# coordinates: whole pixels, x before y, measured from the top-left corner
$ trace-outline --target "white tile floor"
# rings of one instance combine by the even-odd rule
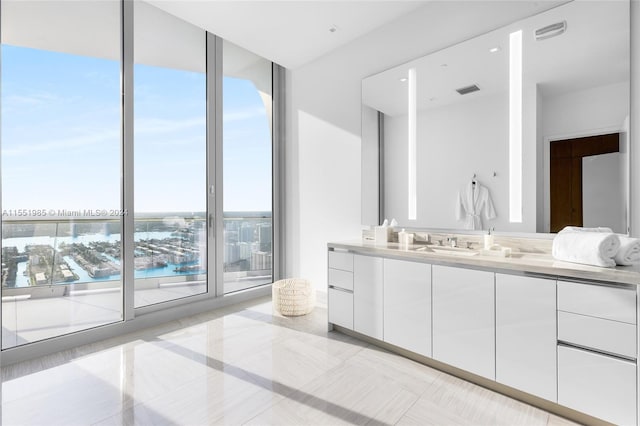
[[[347,424],[484,425],[567,425],[571,423],[548,413],[338,333],[326,332],[326,309],[319,307],[305,317],[287,318],[272,314],[270,300],[263,299],[184,319],[150,329],[52,355],[47,357],[2,368],[2,425],[174,425],[236,424],[319,425]]]
[[[30,298],[26,300],[14,297],[2,297],[2,348],[5,349],[20,345],[120,321],[122,317],[122,298],[120,286],[116,283],[110,288],[94,291],[78,292],[58,297]],[[202,282],[183,282],[154,288],[148,288],[135,291],[135,307],[146,306],[199,294],[206,293],[206,284]],[[223,285],[226,293],[232,292],[262,285],[270,281],[270,277],[253,279],[229,280]]]

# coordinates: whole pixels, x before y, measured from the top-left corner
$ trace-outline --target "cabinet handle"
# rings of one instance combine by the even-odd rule
[[[329,288],[334,290],[346,293],[353,294],[353,291],[351,290],[343,289],[345,288],[336,287],[329,285]]]
[[[349,253],[350,251],[350,250],[342,248],[330,248],[327,250],[339,253]]]
[[[559,340],[558,340],[557,344],[559,348],[560,347],[565,347],[600,355],[615,359],[622,361],[629,362],[635,365],[637,360],[634,358],[605,351],[595,349]]]

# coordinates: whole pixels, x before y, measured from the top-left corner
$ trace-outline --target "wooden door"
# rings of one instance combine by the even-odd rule
[[[582,171],[582,158],[588,156],[619,152],[619,133],[610,134],[570,139],[565,140],[551,141],[550,146],[550,232],[557,232],[566,226],[583,226]]]

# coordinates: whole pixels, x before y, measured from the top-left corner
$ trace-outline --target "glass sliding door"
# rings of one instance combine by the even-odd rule
[[[223,189],[224,231],[224,294],[273,282],[272,159],[272,63],[225,40],[223,44]]]
[[[121,175],[120,1],[84,2],[1,2],[1,112],[2,252],[2,349],[8,348],[123,320],[121,245],[120,232],[123,214],[121,203]]]
[[[135,308],[207,292],[207,201],[206,46],[206,32],[144,2],[136,2],[134,6],[134,134],[135,278]]]

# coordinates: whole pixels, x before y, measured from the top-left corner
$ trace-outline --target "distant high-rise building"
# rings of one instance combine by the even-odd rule
[[[272,227],[271,223],[261,223],[257,225],[258,241],[260,244],[260,251],[265,252],[271,252],[272,250],[271,243],[272,245]]]
[[[225,243],[224,259],[224,263],[230,264],[237,262],[241,259],[240,256],[240,246],[236,243]]]
[[[248,242],[240,242],[239,244],[238,242],[239,250],[239,256],[241,260],[248,260],[251,258],[252,248],[252,244]]]
[[[261,270],[271,270],[272,266],[272,254],[269,252],[265,252],[260,251],[256,252],[253,252],[251,256],[251,262],[250,267],[252,271]]]
[[[224,233],[224,239],[225,243],[229,243],[229,244],[238,242],[238,231],[233,231],[225,230]]]
[[[251,224],[245,223],[244,223],[240,229],[239,232],[239,242],[249,243],[254,242],[256,237],[255,234],[255,226]]]

